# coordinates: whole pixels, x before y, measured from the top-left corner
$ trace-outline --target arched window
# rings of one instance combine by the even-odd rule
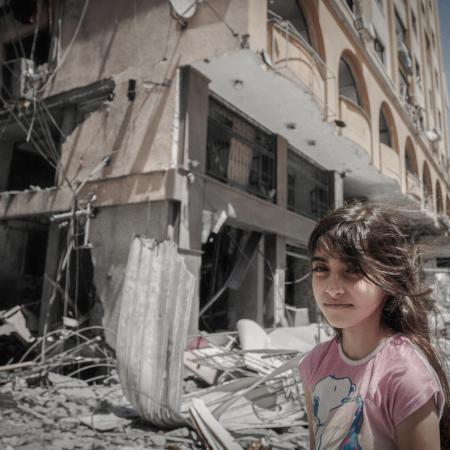
[[[423,170],[423,179],[422,177],[423,184],[423,193],[424,199],[426,203],[430,208],[433,204],[432,198],[433,194],[432,184],[430,171],[427,163],[425,162],[424,161]]]
[[[418,177],[418,170],[417,161],[414,148],[412,143],[410,139],[408,137],[405,150],[405,163],[406,171],[413,174],[417,177]]]
[[[346,2],[348,6],[352,12],[355,12],[355,1],[353,0],[346,0]]]
[[[307,21],[304,13],[300,4],[297,0],[272,0],[269,4],[269,9],[283,19],[289,21],[293,26],[298,33],[312,46],[312,43]]]
[[[380,110],[379,125],[379,135],[380,143],[382,143],[392,148],[392,141],[391,134],[386,117],[382,109]]]
[[[349,64],[344,58],[341,58],[339,65],[339,95],[340,95],[349,99],[358,105],[362,107],[361,98],[356,82],[356,81]]]

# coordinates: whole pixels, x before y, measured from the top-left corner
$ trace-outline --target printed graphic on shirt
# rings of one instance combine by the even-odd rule
[[[313,413],[316,427],[315,436],[315,450],[335,449],[344,450],[362,450],[359,440],[359,437],[363,422],[364,405],[363,401],[356,391],[356,388],[349,377],[339,378],[332,376],[327,376],[316,384],[312,393]]]

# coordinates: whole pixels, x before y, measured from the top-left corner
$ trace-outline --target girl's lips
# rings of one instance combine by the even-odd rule
[[[331,309],[341,309],[350,308],[354,306],[351,304],[347,304],[329,303],[324,303],[324,307]]]

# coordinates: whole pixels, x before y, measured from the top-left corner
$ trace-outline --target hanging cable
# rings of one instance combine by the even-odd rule
[[[30,59],[34,61],[34,54],[35,52],[38,35],[42,6],[42,0],[37,0],[37,16],[35,21],[35,25],[32,44],[30,54]]]
[[[72,186],[60,161],[60,155],[54,145],[54,141],[50,131],[46,120],[41,118],[40,115],[41,111],[36,107],[35,102],[37,101],[47,113],[62,136],[65,140],[65,135],[59,127],[43,101],[39,100],[34,96],[34,107],[35,107],[31,121],[29,124],[23,124],[20,120],[14,113],[12,108],[8,108],[9,113],[10,113],[22,129],[27,137],[27,142],[30,141],[36,149],[56,171],[62,174],[63,178],[73,192]],[[49,156],[44,152],[32,137],[34,119],[36,115],[41,124],[42,130],[47,141]],[[11,73],[11,75],[20,81],[18,77],[9,66],[6,66]],[[11,93],[4,85],[3,87],[7,94],[11,97]],[[7,106],[7,103],[0,93],[2,102]],[[39,141],[39,137],[35,131],[36,136]]]
[[[210,9],[219,20],[220,21],[225,25],[227,29],[231,32],[232,36],[236,38],[239,37],[239,33],[238,33],[222,18],[218,12],[210,3],[210,1],[206,0],[205,2],[206,6]]]
[[[85,0],[85,1],[81,15],[79,19],[73,35],[65,51],[60,60],[55,67],[46,80],[42,85],[36,92],[41,92],[45,87],[51,79],[53,79],[56,74],[65,61],[65,60],[71,49],[77,37],[84,19],[87,10],[89,5],[90,0]]]
[[[58,172],[58,165],[53,162],[31,135],[30,137],[30,141],[41,156]],[[24,133],[26,135],[28,131],[26,127],[14,112],[12,108],[8,108],[10,113],[16,122]],[[70,190],[74,192],[73,187],[66,175],[64,171],[62,171],[63,178],[66,182]],[[0,100],[6,104],[5,99],[0,92]]]
[[[30,135],[30,141],[33,145],[34,147],[49,164],[56,170],[57,170],[57,168],[55,164],[46,154],[42,149]],[[28,131],[27,129],[21,121],[14,112],[12,108],[8,108],[9,111],[11,115],[22,130],[26,136]],[[1,93],[0,95],[0,100],[4,102],[5,102],[5,100]]]

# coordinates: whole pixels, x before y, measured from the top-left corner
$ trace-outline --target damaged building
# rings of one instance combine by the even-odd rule
[[[447,117],[448,99],[443,68],[437,1],[413,0],[266,0],[155,0],[144,2],[69,0],[0,0],[1,89],[0,94],[0,222],[2,311],[22,304],[29,316],[32,333],[41,334],[72,320],[85,325],[103,324],[113,347],[131,238],[136,235],[175,242],[197,284],[190,330],[231,330],[240,318],[249,318],[266,327],[289,323],[298,325],[319,320],[309,288],[306,242],[313,226],[326,211],[353,197],[415,205],[439,227],[447,227],[450,202]]]

